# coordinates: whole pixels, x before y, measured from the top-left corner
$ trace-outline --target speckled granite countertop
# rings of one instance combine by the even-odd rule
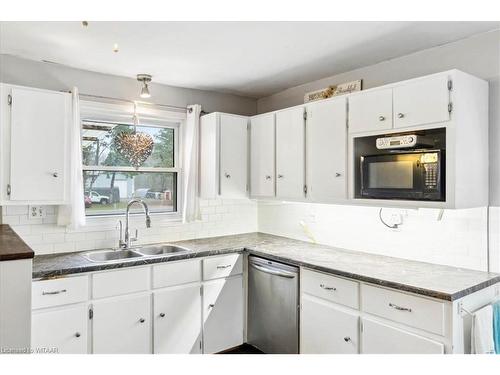
[[[80,253],[70,253],[35,256],[33,267],[33,279],[55,277],[69,274],[142,265],[185,259],[245,251],[252,254],[341,276],[445,300],[452,301],[496,283],[500,281],[500,274],[489,273],[383,256],[319,245],[277,236],[259,233],[245,234],[175,242],[175,244],[189,249],[190,252],[162,257],[146,257],[139,259],[130,259],[119,262],[105,263],[91,262]]]

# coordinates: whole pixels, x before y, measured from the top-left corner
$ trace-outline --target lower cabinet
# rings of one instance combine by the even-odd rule
[[[243,344],[244,317],[243,304],[243,280],[242,275],[225,279],[221,279],[205,282],[203,286],[203,331],[204,353],[215,353]]]
[[[31,348],[35,354],[49,353],[70,354],[84,354],[88,352],[88,346],[87,341],[88,333],[88,308],[86,304],[76,306],[57,308],[50,310],[34,311],[32,317]]]
[[[341,310],[332,303],[303,293],[301,304],[301,330],[300,341],[301,353],[308,354],[355,354],[359,352],[359,315]]]
[[[150,295],[140,295],[138,296],[127,296],[109,300],[103,300],[94,302],[93,307],[93,328],[92,341],[93,353],[99,354],[116,353],[145,354],[151,353],[151,299]]]
[[[367,319],[363,319],[362,344],[362,348],[361,352],[364,354],[444,354],[444,345],[441,343],[428,338],[387,325]]]
[[[201,301],[200,284],[190,284],[159,291],[153,293],[154,303],[153,315],[154,323],[154,353],[165,354],[197,354],[201,353],[201,341],[202,337],[201,326]]]

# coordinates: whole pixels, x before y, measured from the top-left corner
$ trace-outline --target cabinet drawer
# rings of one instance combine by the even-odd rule
[[[363,284],[361,290],[362,310],[368,313],[389,319],[393,321],[441,335],[444,335],[444,303],[377,287]]]
[[[32,285],[32,308],[35,309],[74,303],[88,300],[88,278],[85,274],[85,276],[72,277],[50,280],[35,281]]]
[[[237,275],[242,273],[242,254],[232,254],[230,255],[214,257],[207,258],[203,260],[203,280],[209,280],[218,278],[229,277],[227,276]]]
[[[333,276],[314,271],[304,269],[302,270],[301,287],[302,292],[334,302],[348,306],[358,310],[359,306],[359,284],[356,282]]]
[[[124,270],[112,271],[107,271],[99,273],[93,275],[93,283],[92,294],[93,298],[100,298],[125,294],[143,291],[149,289],[150,274],[150,270],[149,266],[144,268],[133,268]]]
[[[195,260],[192,260],[168,263],[159,265],[153,267],[153,288],[158,288],[165,287],[193,282],[200,281],[201,277],[201,262],[199,258]]]

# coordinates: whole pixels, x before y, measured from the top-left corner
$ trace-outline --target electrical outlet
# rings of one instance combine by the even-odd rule
[[[46,217],[46,211],[44,206],[31,206],[30,204],[29,209],[29,219],[33,219],[44,218]]]

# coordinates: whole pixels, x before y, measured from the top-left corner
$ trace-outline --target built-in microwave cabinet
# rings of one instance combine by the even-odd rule
[[[452,108],[451,99],[451,92],[453,85],[452,77],[446,73],[438,74],[400,83],[384,88],[370,90],[353,94],[349,98],[349,133],[373,132],[426,125],[436,123],[442,123],[450,120]]]
[[[200,124],[200,197],[209,199],[218,198],[226,198],[237,199],[246,197],[248,189],[248,129],[249,121],[248,117],[215,112],[201,117]]]
[[[69,169],[68,154],[71,114],[71,97],[69,93],[52,91],[4,84],[0,84],[0,118],[1,150],[2,162],[0,168],[0,200],[2,205],[27,204],[63,204],[67,202],[68,196],[68,179]]]

